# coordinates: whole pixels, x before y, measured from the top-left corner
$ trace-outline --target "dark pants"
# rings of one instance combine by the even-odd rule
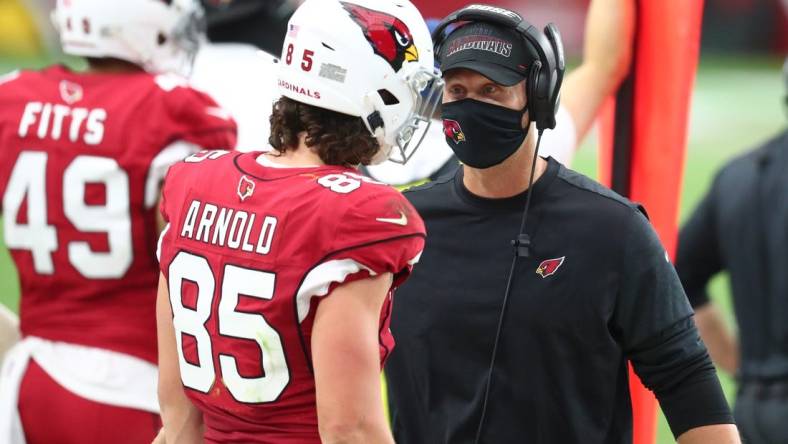
[[[740,387],[734,411],[736,421],[743,440],[744,444],[773,444],[788,443],[788,382],[774,382],[770,383],[758,382],[744,382]]]

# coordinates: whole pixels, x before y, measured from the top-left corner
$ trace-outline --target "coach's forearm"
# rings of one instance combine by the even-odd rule
[[[704,426],[691,429],[679,436],[678,441],[679,444],[707,444],[711,443],[718,444],[741,444],[741,440],[738,433],[736,426],[732,424],[722,424],[716,425]]]
[[[695,309],[695,322],[702,339],[707,347],[710,355],[715,364],[730,375],[735,375],[738,369],[739,361],[739,351],[738,342],[727,326],[720,312],[713,303],[709,303]]]

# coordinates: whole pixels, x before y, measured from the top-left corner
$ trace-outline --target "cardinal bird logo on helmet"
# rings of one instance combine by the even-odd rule
[[[566,256],[558,258],[550,259],[544,261],[540,263],[536,270],[536,274],[540,275],[542,278],[546,278],[556,273],[557,271],[564,262]]]
[[[361,27],[364,34],[376,54],[385,59],[396,72],[400,70],[404,62],[419,61],[418,50],[415,45],[413,37],[408,27],[399,19],[389,14],[363,7],[352,3],[340,2],[349,13],[352,19]]]
[[[449,119],[443,119],[444,132],[445,136],[451,139],[456,144],[458,144],[465,141],[466,139],[465,135],[460,125],[457,121]]]

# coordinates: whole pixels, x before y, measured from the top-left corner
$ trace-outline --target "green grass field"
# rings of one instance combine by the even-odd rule
[[[681,206],[682,218],[686,217],[708,187],[714,173],[726,160],[781,130],[785,124],[785,116],[783,107],[785,91],[780,69],[780,59],[765,59],[716,58],[703,60],[699,71],[693,98],[688,149]],[[19,286],[13,265],[0,237],[0,302],[17,311]],[[592,177],[596,176],[596,139],[592,135],[578,154],[574,168]],[[729,293],[725,276],[720,276],[712,282],[712,296],[727,315],[733,326]],[[21,67],[42,67],[47,60],[0,60],[0,73]],[[657,443],[662,444],[674,442],[664,418],[660,418]],[[722,373],[721,375],[726,394],[732,403],[735,399],[735,382]]]

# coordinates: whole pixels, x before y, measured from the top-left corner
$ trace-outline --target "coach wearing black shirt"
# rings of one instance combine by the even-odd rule
[[[745,441],[750,444],[788,443],[788,272],[788,157],[788,129],[777,136],[726,164],[716,176],[713,185],[680,232],[676,268],[692,305],[696,311],[696,319],[701,334],[717,364],[730,373],[738,376],[740,385],[736,403],[735,416]],[[706,287],[711,278],[722,270],[729,273],[741,349],[740,359],[738,343],[730,334],[724,321],[709,298]]]
[[[439,51],[445,82],[443,114],[447,140],[464,165],[457,173],[405,193],[427,223],[428,239],[425,251],[410,280],[397,291],[391,327],[398,343],[386,366],[394,434],[398,444],[439,443],[617,444],[632,442],[632,422],[626,362],[629,358],[646,386],[655,392],[680,444],[703,443],[726,444],[740,442],[711,361],[695,329],[690,306],[665,251],[641,209],[622,197],[550,159],[536,159],[530,206],[525,231],[530,237],[529,252],[515,263],[510,295],[498,342],[495,338],[514,251],[510,242],[518,236],[536,145],[536,132],[523,83],[538,54],[514,30],[484,22],[463,25],[449,35]],[[492,351],[497,342],[498,350],[486,393]]]

